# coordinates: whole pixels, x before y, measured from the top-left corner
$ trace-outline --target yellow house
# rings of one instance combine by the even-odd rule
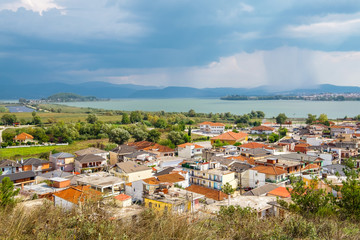
[[[243,132],[236,133],[234,132],[226,132],[222,134],[215,137],[211,138],[211,144],[213,145],[217,140],[223,143],[227,143],[231,145],[233,145],[236,143],[243,143],[248,141],[248,134]]]
[[[204,195],[193,193],[188,192],[182,189],[176,188],[171,189],[164,189],[166,191],[155,194],[148,195],[144,197],[144,206],[147,208],[154,209],[152,210],[162,212],[167,211],[171,211],[180,213],[187,212],[196,211],[199,206],[199,199],[204,197]]]
[[[52,167],[55,169],[61,169],[59,170],[70,172],[74,170],[74,161],[75,156],[69,153],[59,152],[61,153],[52,154],[50,155],[49,160],[52,164]]]

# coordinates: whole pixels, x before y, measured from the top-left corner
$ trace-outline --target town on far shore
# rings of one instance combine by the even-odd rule
[[[89,200],[98,202],[100,207],[109,210],[115,220],[136,216],[146,208],[158,212],[189,213],[200,213],[204,216],[209,216],[220,211],[223,206],[236,206],[253,209],[259,218],[276,217],[283,217],[291,212],[286,206],[295,202],[294,182],[301,181],[307,189],[322,190],[336,197],[341,197],[341,186],[348,177],[349,161],[352,161],[351,169],[358,169],[360,165],[359,145],[360,135],[360,122],[358,118],[330,119],[324,114],[317,116],[311,114],[305,119],[291,119],[281,112],[276,118],[266,118],[263,112],[257,110],[245,115],[220,114],[200,114],[191,109],[188,113],[142,112],[138,111],[107,113],[97,111],[84,113],[86,119],[76,121],[56,118],[57,114],[65,114],[67,107],[60,111],[59,105],[45,105],[40,108],[48,112],[44,113],[34,111],[22,116],[28,118],[20,120],[16,114],[1,112],[0,139],[2,148],[0,150],[0,167],[2,184],[11,182],[13,187],[20,190],[14,198],[25,207],[30,207],[47,201],[65,211],[82,207]],[[119,121],[107,121],[105,117],[116,117]],[[53,113],[53,118],[43,119]]]

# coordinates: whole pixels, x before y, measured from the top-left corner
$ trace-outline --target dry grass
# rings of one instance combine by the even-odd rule
[[[132,218],[116,220],[93,204],[87,205],[81,212],[77,210],[65,212],[49,203],[37,208],[33,208],[31,213],[20,208],[10,211],[0,212],[0,220],[3,224],[0,230],[0,239],[7,239],[131,239],[139,239],[143,240],[152,239],[285,239],[359,239],[359,225],[348,221],[338,221],[331,219],[307,219],[297,216],[291,216],[285,219],[275,218],[259,219],[253,215],[247,214],[242,214],[214,216],[210,218],[195,219],[186,215],[160,214],[149,211],[142,212],[136,219]]]

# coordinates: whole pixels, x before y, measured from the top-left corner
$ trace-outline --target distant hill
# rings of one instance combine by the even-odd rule
[[[89,82],[85,83],[74,84],[58,83],[24,84],[9,83],[3,84],[0,88],[0,99],[17,99],[21,98],[32,99],[37,99],[46,98],[51,95],[59,93],[72,93],[84,96],[94,96],[98,98],[218,98],[229,95],[256,96],[287,95],[302,95],[309,94],[332,93],[360,93],[360,87],[342,86],[338,86],[327,84],[319,85],[310,89],[297,89],[289,91],[276,91],[266,86],[262,86],[254,88],[205,88],[201,89],[189,87],[179,87],[173,86],[162,88],[154,86],[145,86],[129,84],[115,84],[104,82]]]
[[[48,101],[53,102],[71,102],[88,101],[97,101],[101,100],[94,96],[82,96],[77,94],[71,93],[58,93],[52,95],[45,99]]]

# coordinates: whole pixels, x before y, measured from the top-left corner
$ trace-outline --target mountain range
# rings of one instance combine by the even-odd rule
[[[360,93],[360,87],[352,86],[339,86],[327,84],[322,84],[312,88],[306,89],[298,89],[283,91],[270,90],[271,88],[264,86],[253,88],[205,88],[179,87],[173,86],[160,88],[155,86],[145,86],[129,84],[115,84],[104,82],[87,82],[85,83],[72,84],[60,83],[23,84],[10,83],[4,84],[0,87],[0,99],[17,99],[21,98],[32,99],[37,99],[46,98],[51,95],[62,92],[74,93],[85,96],[95,96],[99,98],[186,98],[217,98],[229,95],[258,96],[285,95],[301,95],[327,93]]]

